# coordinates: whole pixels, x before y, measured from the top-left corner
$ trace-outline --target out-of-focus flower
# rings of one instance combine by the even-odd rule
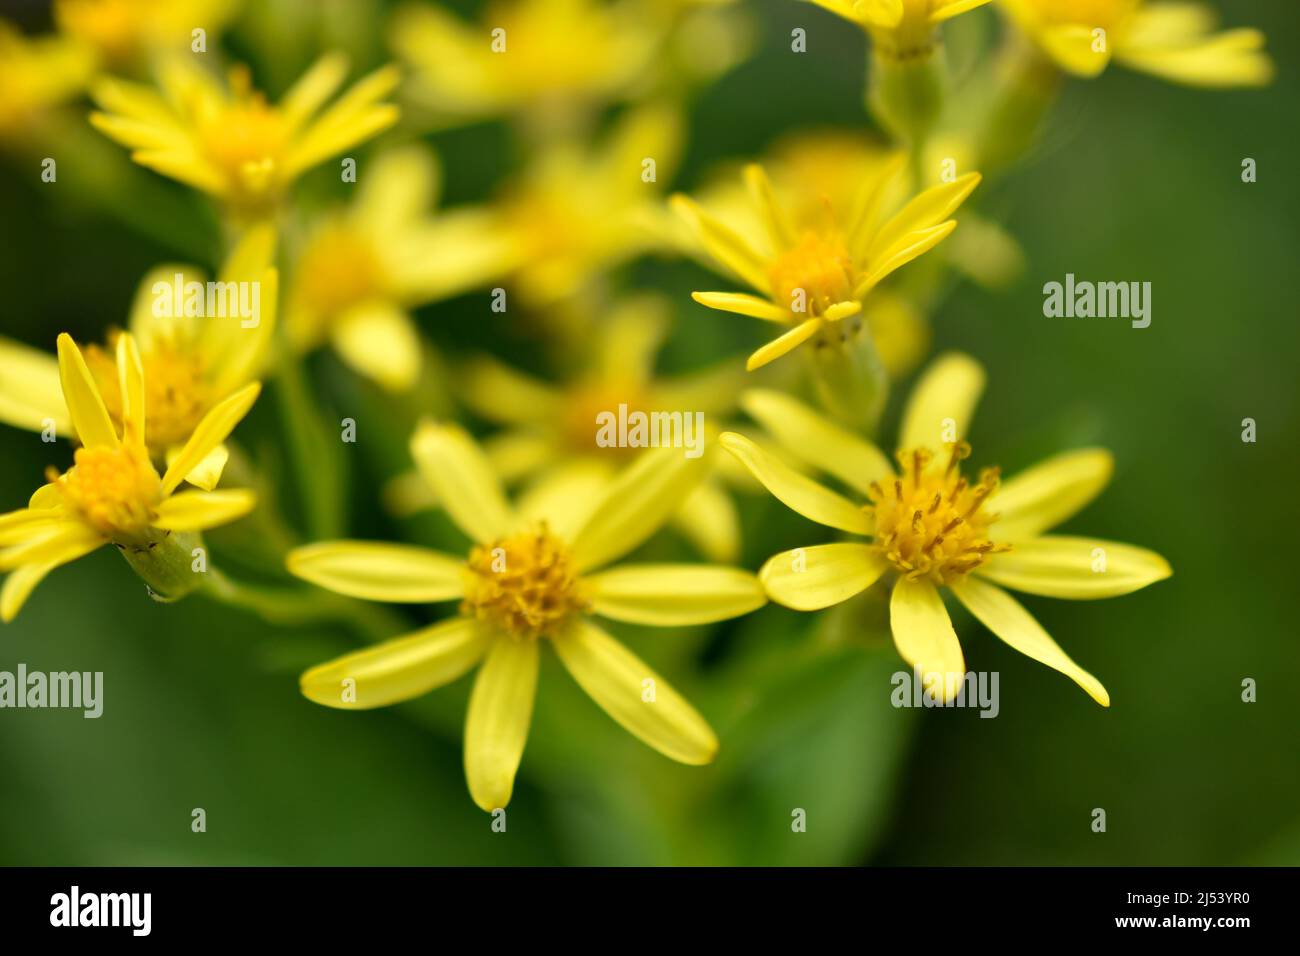
[[[139,353],[130,334],[118,336],[116,364],[122,401],[122,423],[120,432],[79,349],[67,334],[58,338],[59,363],[66,406],[82,446],[75,453],[75,465],[62,474],[50,467],[46,483],[34,493],[27,508],[0,515],[0,571],[9,572],[0,591],[0,620],[11,621],[34,588],[50,571],[111,542],[162,600],[176,599],[196,587],[200,576],[191,570],[193,533],[233,521],[254,508],[255,496],[248,490],[192,491],[176,493],[186,476],[222,443],[255,402],[261,386],[253,382],[218,403],[202,418],[162,477],[154,467],[144,441],[149,387]]]
[[[325,217],[312,231],[298,257],[287,304],[286,329],[293,345],[300,349],[314,348],[328,340],[350,366],[388,389],[403,390],[414,384],[420,372],[421,344],[409,312],[411,308],[461,293],[500,275],[515,263],[515,245],[496,216],[485,209],[466,208],[430,215],[440,193],[440,170],[433,152],[415,144],[378,155],[360,178],[356,200],[345,210]]]
[[[991,0],[807,0],[861,26],[872,35],[874,52],[895,59],[906,59],[918,56],[932,47],[936,28],[944,21],[987,4]]]
[[[278,275],[272,264],[276,233],[268,224],[250,229],[229,256],[214,284],[207,282],[201,270],[187,265],[163,265],[152,270],[139,285],[127,325],[143,367],[148,424],[141,436],[153,463],[174,463],[203,418],[232,393],[253,381],[263,370],[276,323]],[[71,436],[71,419],[65,399],[62,363],[50,354],[0,338],[0,422],[40,432],[53,424],[56,433]],[[110,333],[106,348],[90,345],[83,354],[106,410],[118,430],[125,429],[127,401],[121,389],[118,353],[122,333]],[[190,483],[209,491],[217,485],[228,458],[228,450],[219,441],[184,477]]]
[[[508,0],[489,4],[478,23],[469,25],[448,11],[426,4],[408,4],[396,10],[389,34],[393,48],[413,69],[412,96],[439,117],[453,123],[514,114],[534,124],[568,126],[575,113],[583,114],[626,97],[643,71],[649,66],[662,32],[638,0],[610,3],[599,0]]]
[[[699,241],[721,267],[759,293],[695,292],[692,298],[705,306],[770,321],[788,330],[749,356],[747,367],[755,370],[816,337],[818,345],[836,345],[863,332],[860,316],[869,293],[888,275],[940,243],[956,226],[949,218],[981,180],[978,173],[970,173],[922,192],[882,224],[877,215],[900,164],[894,161],[866,180],[855,203],[834,206],[829,195],[817,210],[807,208],[798,218],[782,205],[763,167],[752,163],[743,171],[757,217],[737,228],[716,217],[685,196],[673,196],[672,205],[694,228]]]
[[[61,33],[82,43],[91,49],[102,67],[118,68],[139,65],[153,53],[192,48],[193,30],[204,29],[204,45],[215,43],[221,31],[239,7],[236,0],[54,0],[53,11],[55,24]]]
[[[1175,82],[1202,87],[1262,86],[1270,82],[1274,74],[1273,62],[1263,50],[1265,36],[1258,29],[1244,28],[1215,32],[1217,19],[1213,8],[1196,2],[1146,2],[1142,0],[1003,0],[1002,7],[1060,68],[1076,76],[1093,77],[1101,73],[1111,61]]]
[[[471,362],[463,377],[462,398],[477,414],[508,428],[485,442],[485,448],[498,474],[508,483],[526,478],[530,490],[595,505],[601,490],[638,449],[600,444],[601,423],[611,417],[659,414],[676,417],[702,449],[707,435],[692,424],[697,413],[714,422],[733,411],[746,374],[732,361],[677,378],[657,378],[654,372],[655,359],[668,324],[663,302],[641,296],[621,304],[595,326],[588,367],[563,386],[553,386],[486,356]],[[732,499],[714,474],[701,481],[673,513],[672,525],[713,561],[734,561],[739,549],[739,522]]]
[[[517,243],[520,261],[512,283],[529,304],[540,306],[570,297],[611,269],[647,251],[667,245],[670,228],[664,221],[658,183],[671,179],[680,154],[682,130],[679,112],[665,105],[636,108],[621,117],[598,147],[583,147],[571,142],[556,142],[540,154],[504,192],[498,206],[507,230]]]
[[[46,124],[55,109],[78,95],[84,88],[93,70],[93,59],[83,47],[62,37],[52,36],[29,38],[4,21],[0,23],[0,143],[13,143],[32,139]]]
[[[1173,573],[1164,558],[1149,550],[1101,539],[1043,534],[1087,505],[1104,488],[1113,471],[1112,456],[1103,449],[1081,449],[1057,455],[1001,485],[997,468],[985,468],[974,482],[961,474],[961,463],[971,452],[964,438],[985,379],[983,369],[970,357],[950,353],[937,359],[919,381],[904,412],[896,469],[876,446],[826,421],[797,401],[776,392],[747,393],[742,404],[786,449],[867,499],[860,505],[776,461],[743,435],[728,432],[719,439],[782,503],[817,523],[871,539],[801,548],[775,555],[759,572],[770,599],[798,610],[815,610],[843,602],[888,576],[892,578],[891,629],[900,656],[927,675],[943,675],[942,699],[952,699],[962,686],[965,659],[938,589],[947,588],[989,629],[1017,650],[1069,676],[1104,707],[1110,702],[1103,685],[1066,655],[1024,607],[998,585],[1028,593],[1068,599],[1095,599],[1131,593]]]
[[[306,170],[370,138],[397,122],[398,107],[381,101],[395,89],[399,77],[394,67],[383,67],[360,80],[328,107],[324,106],[347,76],[347,58],[340,54],[327,54],[315,63],[273,107],[253,88],[247,67],[232,67],[227,88],[196,62],[181,57],[164,59],[159,69],[160,92],[146,86],[110,78],[100,79],[92,92],[103,112],[91,113],[91,122],[104,134],[132,149],[135,162],[215,196],[244,217],[266,215],[293,181]]]
[[[412,439],[412,455],[449,515],[474,543],[467,560],[412,546],[352,541],[323,542],[293,550],[286,563],[294,575],[339,593],[372,600],[412,603],[460,600],[460,616],[311,669],[301,679],[302,692],[316,703],[344,709],[373,708],[408,700],[456,679],[481,662],[466,716],[464,761],[470,793],[478,806],[489,812],[508,804],[529,731],[542,642],[549,643],[574,679],[613,719],[650,746],[678,762],[703,765],[714,759],[719,743],[705,720],[655,672],[588,618],[588,614],[651,626],[682,626],[715,622],[748,613],[766,602],[759,583],[750,572],[728,567],[693,565],[630,565],[599,571],[652,535],[699,479],[708,465],[669,448],[646,451],[609,486],[597,505],[551,496],[528,496],[512,511],[486,456],[460,428],[423,425]]]

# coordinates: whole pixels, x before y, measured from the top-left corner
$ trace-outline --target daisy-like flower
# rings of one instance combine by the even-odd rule
[[[1003,0],[1002,6],[1031,39],[1064,71],[1083,77],[1095,77],[1113,60],[1129,67],[1168,80],[1198,87],[1262,86],[1270,82],[1275,71],[1272,62],[1263,49],[1265,37],[1258,29],[1242,28],[1216,32],[1217,15],[1209,5],[1192,2],[1146,2],[1142,0]]]
[[[440,170],[433,152],[414,144],[377,155],[359,184],[356,199],[346,210],[330,215],[316,225],[298,255],[286,311],[286,330],[294,347],[305,350],[329,342],[352,368],[391,390],[405,390],[414,384],[420,372],[421,343],[409,309],[461,293],[499,275],[514,263],[514,246],[493,214],[483,209],[464,208],[431,216],[425,211],[435,206],[440,188]]]
[[[234,14],[237,4],[231,0],[54,0],[53,11],[55,24],[61,33],[84,44],[94,51],[101,64],[118,68],[136,65],[153,52],[191,48],[193,29],[203,28],[206,43],[215,43],[220,31]]]
[[[242,65],[230,69],[228,88],[193,60],[180,57],[164,59],[159,71],[160,92],[146,86],[110,78],[99,80],[92,92],[103,112],[91,113],[91,122],[106,135],[133,150],[132,158],[142,166],[211,194],[245,216],[265,215],[295,179],[310,168],[370,138],[397,122],[398,107],[380,101],[394,90],[399,79],[395,67],[383,67],[360,80],[330,106],[324,106],[344,80],[348,67],[343,54],[327,54],[315,63],[274,106],[252,88],[249,70]]]
[[[878,213],[900,165],[897,161],[886,165],[864,184],[856,204],[833,207],[828,196],[816,213],[794,218],[779,202],[763,167],[751,163],[743,172],[761,227],[752,224],[743,235],[682,194],[672,197],[673,207],[693,226],[700,242],[723,269],[748,285],[759,294],[732,292],[695,292],[692,297],[704,306],[770,321],[788,330],[750,355],[746,368],[757,369],[812,339],[817,347],[836,346],[863,331],[859,317],[868,294],[887,276],[940,243],[957,225],[950,217],[981,181],[977,172],[922,191],[889,219],[880,223]]]
[[[809,1],[861,26],[872,35],[874,53],[896,60],[907,60],[928,54],[933,47],[936,30],[942,22],[986,4],[991,0],[809,0]]]
[[[465,724],[464,762],[470,792],[476,804],[488,812],[508,804],[529,729],[542,647],[548,644],[579,685],[620,725],[662,754],[685,764],[706,764],[714,758],[719,743],[706,721],[668,684],[588,616],[659,626],[684,626],[719,621],[747,613],[766,603],[760,584],[750,572],[727,567],[686,565],[629,565],[606,568],[655,532],[701,475],[701,465],[668,448],[647,451],[610,485],[594,509],[564,497],[529,495],[512,511],[483,451],[458,427],[426,424],[412,438],[412,451],[421,473],[453,520],[474,543],[466,559],[404,545],[351,541],[323,542],[294,550],[287,560],[291,573],[338,593],[374,600],[412,603],[460,600],[459,616],[311,669],[300,679],[303,693],[318,704],[345,709],[373,708],[408,700],[454,680],[479,664]]]
[[[394,50],[412,67],[412,95],[444,121],[457,123],[514,114],[537,124],[555,120],[563,129],[574,116],[624,98],[648,66],[661,39],[659,25],[645,16],[646,10],[639,2],[590,0],[499,0],[488,5],[479,22],[470,26],[450,12],[431,5],[404,5],[395,12],[389,33]]]
[[[158,266],[139,285],[127,324],[143,367],[148,420],[142,436],[152,462],[166,467],[176,460],[204,417],[233,393],[255,380],[263,370],[276,322],[278,277],[272,264],[276,234],[268,224],[249,229],[226,260],[217,280],[221,295],[210,300],[229,314],[208,315],[207,281],[201,270],[187,265]],[[35,431],[44,431],[52,424],[56,435],[73,437],[61,362],[51,354],[0,338],[0,422]],[[89,345],[83,355],[113,425],[121,432],[126,423],[127,402],[121,388],[117,348],[122,334],[114,331],[105,346]],[[216,487],[229,456],[227,448],[219,442],[184,477],[190,483],[208,491]],[[242,304],[258,303],[256,317],[236,315]],[[201,304],[195,290],[203,289]]]
[[[27,508],[0,515],[0,571],[9,572],[0,591],[0,620],[11,621],[37,584],[54,569],[109,543],[117,548],[161,600],[175,600],[197,586],[199,576],[191,571],[191,550],[199,541],[194,533],[235,520],[253,509],[256,497],[248,489],[176,492],[184,480],[228,435],[254,404],[261,386],[253,382],[216,405],[205,415],[161,477],[151,462],[144,440],[149,389],[139,351],[130,333],[117,339],[116,364],[124,411],[120,430],[109,414],[99,388],[79,349],[68,334],[58,338],[59,363],[66,406],[82,446],[74,454],[75,465],[62,474],[50,467],[46,483],[33,494]]]
[[[732,361],[673,379],[654,376],[654,363],[668,323],[663,301],[640,296],[616,307],[594,328],[588,366],[562,387],[553,386],[486,356],[468,365],[459,394],[474,412],[507,428],[483,445],[498,474],[507,482],[525,480],[528,487],[594,505],[602,489],[639,449],[601,444],[601,423],[617,420],[623,408],[629,416],[659,412],[676,416],[701,455],[707,436],[696,426],[696,412],[711,417],[731,413],[742,388],[744,372]],[[734,561],[739,548],[739,522],[733,501],[716,474],[701,481],[673,513],[672,525],[712,561]]]
[[[78,96],[88,81],[93,70],[93,58],[79,44],[57,36],[29,38],[7,23],[0,20],[0,117],[0,143],[15,144],[30,140],[47,125],[57,108]]]
[[[1001,484],[997,468],[986,468],[973,478],[961,474],[971,448],[964,438],[985,377],[981,366],[965,355],[950,354],[937,359],[917,384],[904,413],[896,469],[877,447],[828,422],[794,400],[775,392],[754,391],[742,399],[743,406],[789,450],[867,499],[861,505],[778,462],[741,434],[725,433],[720,440],[781,502],[816,523],[870,539],[803,548],[777,554],[759,572],[770,599],[798,610],[815,610],[843,602],[884,578],[892,579],[891,631],[901,657],[932,680],[941,674],[944,700],[955,697],[965,672],[964,658],[939,590],[946,587],[984,625],[1016,650],[1067,675],[1104,707],[1110,699],[1101,683],[1072,660],[1004,587],[1027,593],[1069,599],[1095,599],[1128,594],[1171,575],[1170,565],[1154,551],[1094,538],[1045,534],[1088,504],[1103,488],[1112,474],[1112,455],[1099,448],[1062,453]]]

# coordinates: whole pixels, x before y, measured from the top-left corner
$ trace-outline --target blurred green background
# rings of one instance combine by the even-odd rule
[[[892,710],[888,675],[904,668],[887,642],[828,651],[816,644],[811,617],[772,607],[721,628],[666,632],[610,627],[696,701],[724,741],[719,764],[699,771],[669,763],[620,731],[548,660],[506,834],[496,834],[465,792],[458,739],[469,680],[402,707],[350,715],[317,707],[296,692],[299,670],[355,645],[345,629],[282,629],[200,598],[157,606],[110,548],[55,573],[0,635],[0,669],[104,671],[104,717],[93,721],[69,711],[0,711],[0,862],[7,864],[786,864],[1300,864],[1300,659],[1291,601],[1300,439],[1294,275],[1300,248],[1300,187],[1295,176],[1300,12],[1291,0],[1220,4],[1232,24],[1262,27],[1280,72],[1269,90],[1193,91],[1113,68],[1098,82],[1069,84],[1039,149],[980,200],[1024,246],[1025,276],[1001,295],[961,284],[932,319],[937,347],[967,349],[989,368],[989,384],[971,435],[977,458],[1012,472],[1063,446],[1102,443],[1118,458],[1114,484],[1066,529],[1146,545],[1170,559],[1175,577],[1128,598],[1077,603],[1024,599],[1065,649],[1106,684],[1114,703],[1102,710],[1066,679],[1015,653],[967,618],[957,618],[970,669],[1001,672],[1001,713]],[[95,174],[67,156],[53,186],[26,157],[3,158],[0,333],[49,348],[60,330],[88,342],[124,319],[136,282],[155,263],[216,256],[210,213],[181,187],[142,174],[134,178],[183,214],[147,236],[77,195]],[[760,29],[756,55],[696,98],[686,159],[673,186],[690,189],[719,160],[750,157],[793,128],[862,125],[863,36],[821,10],[778,0],[750,4]],[[398,526],[377,510],[377,485],[399,468],[403,423],[327,355],[309,367],[326,409],[358,419],[360,442],[347,448],[350,535],[447,542],[449,531],[438,517]],[[681,261],[647,261],[624,271],[623,285],[664,290],[679,308],[664,367],[683,370],[757,346],[765,329],[689,302],[706,273]],[[542,371],[534,331],[488,311],[486,294],[420,310],[422,326],[449,361],[482,348]],[[1041,286],[1070,272],[1082,279],[1151,281],[1152,326],[1140,331],[1121,321],[1043,318]],[[446,165],[448,202],[482,199],[517,160],[504,129],[491,124],[431,136]],[[277,93],[328,39],[242,23],[229,43]],[[68,448],[0,429],[0,509],[21,507],[49,463],[67,466]],[[745,498],[746,567],[781,549],[817,542],[820,531],[764,497]],[[257,459],[276,469],[278,421],[265,397],[239,437]],[[346,38],[365,63],[382,56],[372,16]],[[670,536],[639,551],[652,558],[690,554]],[[319,170],[303,184],[306,196],[329,193],[333,173]],[[792,27],[809,29],[808,54],[788,52]],[[1242,158],[1258,160],[1258,183],[1241,183]],[[791,833],[791,809],[807,810],[808,833]],[[1241,702],[1242,679],[1258,681],[1258,703]],[[1244,417],[1258,421],[1258,442],[1240,441]],[[207,833],[190,832],[194,807],[207,811]],[[40,4],[19,4],[26,23],[41,24]],[[984,10],[967,30],[993,29],[996,17]],[[1096,807],[1107,810],[1107,833],[1089,828]],[[894,393],[887,435],[908,383]]]

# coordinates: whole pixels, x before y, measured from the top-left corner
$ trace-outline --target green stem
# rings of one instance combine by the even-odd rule
[[[318,418],[300,359],[287,353],[279,363],[276,377],[278,398],[292,466],[296,476],[296,487],[302,489],[304,516],[310,537],[317,540],[340,537],[342,530],[343,485],[339,445]]]

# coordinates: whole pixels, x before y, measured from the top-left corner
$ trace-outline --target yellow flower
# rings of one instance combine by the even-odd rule
[[[644,106],[624,114],[598,146],[588,148],[569,141],[552,141],[516,182],[507,186],[498,207],[508,232],[516,241],[521,263],[514,274],[514,285],[531,305],[548,305],[574,295],[618,265],[667,242],[668,226],[663,222],[658,183],[671,179],[681,148],[682,122],[677,110],[664,106]]]
[[[621,405],[630,415],[660,412],[676,416],[701,454],[706,440],[704,429],[696,430],[697,414],[712,417],[731,413],[743,385],[743,371],[732,361],[678,378],[655,377],[655,358],[666,330],[667,318],[662,300],[639,297],[614,308],[592,331],[589,367],[563,386],[555,387],[486,356],[473,361],[466,370],[460,396],[475,413],[508,429],[485,441],[485,449],[497,472],[507,483],[527,478],[531,490],[594,505],[600,491],[638,449],[602,446],[597,440],[602,416],[619,417]],[[739,548],[739,522],[733,502],[717,478],[711,475],[696,486],[673,513],[673,526],[713,561],[734,561]]]
[[[384,67],[360,80],[330,106],[321,110],[345,78],[348,63],[342,54],[328,54],[319,59],[273,107],[251,85],[249,70],[241,65],[230,70],[228,89],[194,61],[180,57],[165,60],[160,67],[161,94],[146,86],[109,78],[98,81],[92,95],[104,112],[91,113],[91,122],[107,136],[132,149],[135,162],[213,195],[244,214],[265,214],[297,177],[310,168],[366,140],[397,122],[397,106],[378,102],[394,90],[399,78],[394,67]]]
[[[4,21],[0,21],[0,120],[0,141],[30,140],[42,125],[47,122],[55,108],[75,98],[85,86],[93,69],[93,59],[78,44],[56,36],[28,38]]]
[[[1170,81],[1204,87],[1264,86],[1274,75],[1273,63],[1263,50],[1265,36],[1257,29],[1241,28],[1215,33],[1216,15],[1210,6],[1191,2],[1145,2],[1141,0],[1004,0],[1004,9],[1061,69],[1078,76],[1092,77],[1101,73],[1112,60]]]
[[[574,500],[530,495],[512,511],[484,453],[460,428],[427,424],[412,438],[412,456],[450,517],[474,543],[467,560],[407,545],[346,541],[316,543],[290,552],[288,568],[296,576],[343,594],[374,600],[415,603],[460,600],[460,616],[308,670],[300,680],[303,693],[317,703],[344,709],[376,708],[412,698],[452,681],[479,664],[465,725],[465,770],[475,804],[488,812],[508,804],[528,733],[543,641],[551,646],[574,679],[617,722],[654,749],[679,762],[702,765],[712,760],[719,744],[708,724],[677,692],[587,615],[660,627],[702,624],[742,615],[766,603],[760,585],[750,572],[718,566],[630,565],[600,571],[654,533],[701,475],[700,464],[671,449],[654,449],[641,456],[610,485],[594,509]]]
[[[661,32],[636,2],[607,3],[594,0],[499,0],[488,5],[479,23],[470,26],[448,11],[429,5],[405,5],[395,12],[390,31],[392,47],[412,67],[412,95],[446,121],[457,122],[514,114],[535,123],[557,120],[566,126],[573,112],[583,113],[626,96],[641,73],[649,66]]]
[[[783,503],[812,521],[871,539],[803,548],[776,554],[759,572],[770,599],[798,610],[814,610],[846,601],[887,575],[892,578],[891,629],[900,656],[927,675],[944,675],[944,699],[955,697],[965,670],[964,657],[938,589],[947,588],[982,623],[1016,650],[1069,676],[1104,707],[1110,704],[1104,686],[1067,656],[1023,606],[997,585],[1032,594],[1071,599],[1095,599],[1131,593],[1173,573],[1160,555],[1135,546],[1093,538],[1044,534],[1090,503],[1112,475],[1112,456],[1103,449],[1083,449],[1056,455],[1002,485],[997,468],[986,468],[974,479],[963,476],[961,463],[971,452],[964,438],[984,381],[983,368],[964,354],[948,354],[937,359],[918,383],[904,412],[896,469],[877,447],[826,421],[796,401],[778,393],[755,391],[742,398],[742,405],[790,451],[867,499],[860,505],[777,462],[741,434],[725,433],[720,440]]]
[[[673,196],[672,205],[693,226],[701,243],[721,267],[760,293],[694,292],[693,299],[706,306],[770,321],[789,329],[750,356],[746,367],[755,370],[817,336],[817,345],[835,345],[864,332],[860,314],[868,295],[888,275],[940,243],[957,225],[949,218],[981,180],[977,172],[923,191],[882,224],[877,216],[900,165],[894,161],[865,181],[856,203],[833,206],[829,196],[816,213],[795,218],[782,206],[764,169],[755,163],[745,167],[744,176],[762,227],[750,223],[742,234],[683,195]]]
[[[875,52],[900,60],[916,57],[933,47],[935,31],[940,23],[953,17],[984,5],[991,0],[809,0],[815,4],[860,25],[872,35]]]
[[[465,208],[431,217],[425,211],[436,205],[441,173],[433,153],[420,145],[390,150],[376,157],[358,186],[357,198],[347,210],[327,217],[315,227],[298,257],[287,308],[286,326],[291,342],[299,349],[313,348],[328,340],[351,367],[389,389],[402,390],[414,385],[420,370],[421,344],[408,309],[466,291],[505,271],[514,262],[513,245],[494,216],[485,210]]]
[[[184,265],[163,265],[152,270],[138,286],[127,327],[139,351],[145,378],[145,400],[150,414],[143,438],[153,463],[172,463],[206,414],[233,392],[253,381],[262,371],[276,323],[278,278],[272,263],[276,236],[269,224],[249,229],[223,265],[211,304],[218,314],[209,314],[208,285],[200,269]],[[39,432],[52,423],[56,434],[72,437],[71,421],[62,386],[60,362],[52,355],[0,338],[0,422]],[[110,417],[119,430],[125,426],[125,405],[116,358],[120,334],[110,334],[107,347],[89,346],[83,355]],[[229,454],[220,442],[185,477],[189,483],[210,491],[217,486]],[[257,306],[255,316],[238,315],[242,305]],[[193,295],[202,288],[202,303]]]
[[[61,33],[84,43],[94,50],[103,64],[119,67],[135,64],[155,51],[180,49],[191,50],[192,30],[202,28],[205,32],[205,43],[215,43],[219,32],[234,13],[236,4],[230,0],[54,0],[53,11],[55,23]]]
[[[48,482],[33,494],[27,508],[0,515],[0,571],[9,572],[0,591],[0,620],[11,621],[36,585],[51,571],[109,542],[116,546],[163,600],[175,598],[196,586],[197,575],[190,571],[190,540],[180,545],[177,538],[238,519],[252,509],[256,499],[248,489],[175,493],[186,476],[211,453],[244,417],[260,393],[260,385],[252,382],[213,407],[200,421],[162,477],[154,468],[143,440],[149,389],[140,355],[130,333],[117,338],[116,363],[124,411],[120,432],[109,415],[102,395],[80,351],[67,333],[58,338],[59,365],[65,403],[82,446],[75,453],[75,465],[61,475],[52,467],[47,473]]]

